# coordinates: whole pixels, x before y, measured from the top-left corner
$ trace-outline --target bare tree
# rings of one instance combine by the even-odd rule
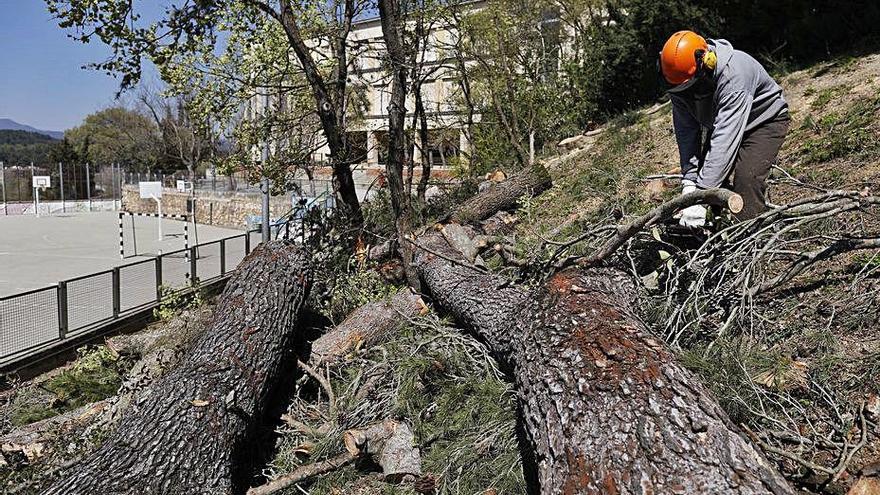
[[[178,95],[171,97],[166,97],[151,88],[143,87],[138,96],[138,100],[148,111],[162,135],[162,151],[166,162],[183,166],[187,169],[190,180],[194,177],[196,167],[206,158],[210,155],[215,143],[212,131],[207,122],[197,122],[193,120],[190,110],[191,95]]]

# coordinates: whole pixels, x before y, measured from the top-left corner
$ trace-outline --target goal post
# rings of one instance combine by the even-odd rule
[[[129,257],[138,256],[137,243],[137,230],[135,224],[135,217],[145,217],[156,218],[160,220],[165,219],[179,220],[183,221],[183,235],[185,256],[188,260],[190,253],[189,246],[189,215],[175,214],[147,213],[139,213],[124,211],[119,211],[118,216],[119,251],[120,259],[126,259],[125,249],[124,220],[127,215],[131,219],[132,233],[132,248],[135,253],[127,255]],[[161,248],[158,254],[162,255]]]

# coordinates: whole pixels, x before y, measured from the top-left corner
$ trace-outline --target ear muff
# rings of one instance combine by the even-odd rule
[[[717,54],[713,51],[709,51],[704,54],[702,59],[702,63],[705,68],[711,71],[715,70],[717,63]]]
[[[697,70],[697,76],[702,76],[709,72],[713,72],[717,64],[717,57],[715,52],[706,50],[699,49],[694,52],[694,54]]]

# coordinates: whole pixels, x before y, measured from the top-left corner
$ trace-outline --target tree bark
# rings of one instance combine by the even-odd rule
[[[418,86],[418,92],[415,93],[415,112],[418,117],[419,125],[419,130],[420,152],[422,169],[417,188],[417,196],[423,203],[425,199],[425,195],[429,182],[431,170],[431,158],[428,151],[429,141],[429,135],[427,118],[421,91],[421,82]]]
[[[354,311],[339,325],[313,342],[308,365],[314,368],[327,365],[333,366],[356,347],[370,347],[385,337],[390,332],[400,325],[402,319],[417,316],[425,307],[421,297],[407,290],[402,290],[393,296],[390,300],[367,303]]]
[[[120,494],[193,493],[227,494],[244,492],[249,480],[250,437],[263,414],[266,403],[281,377],[284,363],[292,361],[293,340],[298,333],[296,319],[309,291],[311,279],[307,253],[284,241],[276,241],[259,247],[244,260],[219,299],[211,325],[199,338],[179,366],[146,389],[126,411],[116,431],[99,449],[45,493],[66,495],[108,493]]]
[[[384,42],[391,64],[391,93],[388,111],[388,135],[389,143],[386,169],[400,252],[406,277],[410,286],[418,290],[418,279],[411,267],[413,256],[411,245],[404,240],[411,235],[413,225],[410,195],[404,190],[403,169],[406,158],[405,118],[406,112],[407,59],[404,37],[404,21],[401,3],[397,0],[379,0],[378,5]]]
[[[514,380],[518,397],[524,445],[526,475],[531,491],[546,494],[629,494],[670,493],[791,494],[795,493],[768,461],[736,432],[736,428],[698,380],[678,364],[662,342],[652,337],[633,311],[637,293],[626,275],[612,268],[558,273],[543,287],[529,292],[504,280],[449,261],[461,256],[437,233],[420,238],[420,243],[442,257],[422,249],[416,256],[416,268],[436,303],[484,341]]]
[[[291,0],[280,0],[278,11],[262,1],[250,0],[249,3],[261,10],[281,24],[292,50],[300,63],[304,76],[308,82],[316,104],[316,108],[330,153],[336,191],[343,205],[357,225],[363,222],[363,218],[351,170],[351,153],[344,126],[345,109],[343,105],[347,78],[347,59],[345,41],[350,31],[355,12],[353,2],[348,0],[345,3],[345,14],[333,44],[333,50],[336,64],[334,85],[335,91],[331,91],[311,53],[310,49],[304,39]]]
[[[515,208],[519,200],[524,196],[534,196],[552,187],[552,181],[548,171],[540,162],[536,164],[523,170],[504,181],[497,184],[486,192],[477,195],[464,202],[449,215],[448,221],[462,224],[475,222],[486,219],[500,211],[509,210]]]

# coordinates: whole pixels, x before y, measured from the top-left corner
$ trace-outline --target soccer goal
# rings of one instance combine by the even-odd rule
[[[120,259],[142,255],[162,255],[164,250],[176,251],[183,250],[182,257],[189,257],[189,216],[178,214],[138,213],[121,211],[118,215],[119,249]],[[167,219],[178,221],[168,225],[163,229],[162,221]],[[153,233],[158,231],[158,241]],[[141,249],[137,246],[140,239]]]

